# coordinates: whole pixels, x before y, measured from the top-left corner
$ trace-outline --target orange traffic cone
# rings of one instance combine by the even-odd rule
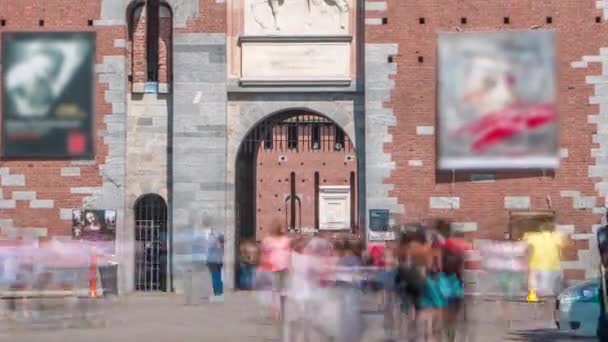
[[[92,298],[96,298],[98,297],[97,290],[97,257],[94,253],[91,257],[90,269],[89,286],[89,297]]]
[[[540,301],[539,300],[536,293],[535,289],[530,289],[527,298],[527,302],[531,303],[536,302]]]

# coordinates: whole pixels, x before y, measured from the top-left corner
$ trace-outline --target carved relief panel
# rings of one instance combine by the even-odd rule
[[[290,85],[349,86],[355,71],[354,28],[355,16],[354,4],[357,0],[233,0],[229,11],[230,77],[237,78],[241,86],[272,85]]]
[[[244,14],[245,24],[245,35],[349,35],[349,15],[351,8],[348,0],[245,0]]]

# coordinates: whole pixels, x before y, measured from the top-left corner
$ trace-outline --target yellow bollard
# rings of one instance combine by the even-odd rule
[[[530,289],[527,298],[527,302],[531,303],[536,302],[540,301],[539,300],[537,296],[536,291],[534,289]]]

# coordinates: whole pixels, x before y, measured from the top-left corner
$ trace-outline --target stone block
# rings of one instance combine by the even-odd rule
[[[0,219],[0,228],[10,228],[14,226],[14,223],[12,219]]]
[[[145,83],[137,82],[132,84],[132,92],[135,93],[144,93],[145,91]]]
[[[592,209],[596,204],[596,197],[590,196],[581,196],[579,197],[575,197],[574,200],[574,208],[577,209]]]
[[[574,234],[575,230],[575,226],[573,225],[569,225],[559,224],[555,226],[555,228],[556,230],[566,235],[569,235]]]
[[[126,40],[124,39],[115,39],[114,42],[114,47],[117,48],[125,48],[126,46]]]
[[[17,200],[35,200],[36,198],[36,192],[34,191],[13,191],[12,194],[12,199]]]
[[[19,175],[16,174],[12,175],[5,175],[0,177],[1,179],[1,185],[4,186],[25,186],[25,176],[23,175]]]
[[[495,182],[496,178],[495,174],[471,174],[470,179],[472,182],[479,183],[491,182]]]
[[[458,197],[430,197],[429,200],[429,205],[431,209],[459,209],[460,207],[460,198]]]
[[[600,207],[596,207],[592,209],[592,213],[594,214],[598,214],[605,215],[606,213],[606,208]]]
[[[419,167],[423,166],[423,164],[422,160],[409,160],[408,163],[409,166],[415,167]]]
[[[81,171],[80,167],[65,167],[61,168],[61,176],[66,177],[76,177],[81,175]]]
[[[205,34],[195,33],[181,33],[174,36],[174,45],[188,45],[199,44],[222,45],[226,43],[226,35],[222,33],[209,33]]]
[[[108,132],[117,133],[123,133],[125,130],[125,126],[124,122],[109,122],[111,123],[106,123],[106,129]]]
[[[74,187],[70,188],[70,193],[75,194],[100,194],[101,192],[101,188],[97,187]]]
[[[583,61],[573,61],[575,62],[571,62],[571,64],[570,64],[572,68],[586,68],[587,66],[587,62]]]
[[[12,209],[16,208],[16,201],[11,199],[3,199],[1,200],[0,201],[0,209]]]
[[[158,92],[161,94],[166,94],[170,93],[170,85],[167,83],[159,83],[158,88]]]
[[[580,196],[580,192],[579,191],[569,190],[563,190],[561,191],[560,192],[560,196],[563,197],[578,197]]]
[[[416,129],[416,134],[419,135],[434,135],[434,126],[417,126]]]
[[[569,157],[569,152],[568,148],[561,148],[559,153],[561,158],[564,159]]]
[[[583,56],[582,59],[584,62],[591,63],[602,63],[608,60],[605,56],[591,55],[585,55],[587,56]]]
[[[506,196],[504,199],[504,205],[505,209],[529,209],[531,204],[531,200],[529,196]]]
[[[82,166],[89,166],[96,165],[96,161],[94,160],[76,160],[70,162],[71,165]]]
[[[140,126],[153,126],[153,118],[147,117],[141,117],[137,119],[137,125]]]
[[[478,224],[475,222],[453,222],[455,223],[451,223],[451,228],[453,231],[460,232],[474,232],[478,230]]]
[[[594,236],[594,234],[584,233],[580,233],[578,234],[573,234],[569,237],[574,240],[588,240],[593,238]]]
[[[382,18],[365,18],[365,24],[368,25],[382,25]]]
[[[31,201],[30,202],[30,208],[54,208],[54,200],[33,200]]]
[[[606,97],[602,96],[590,96],[589,99],[589,104],[599,104],[608,100]]]
[[[60,219],[63,220],[72,220],[73,210],[72,208],[61,208],[60,211]]]
[[[368,11],[386,11],[387,9],[387,3],[385,2],[365,1],[365,10]]]

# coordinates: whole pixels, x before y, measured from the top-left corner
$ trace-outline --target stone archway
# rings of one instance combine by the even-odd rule
[[[358,168],[355,147],[349,136],[337,123],[322,115],[306,110],[285,110],[266,117],[252,127],[241,141],[235,161],[234,226],[234,246],[245,240],[260,241],[268,232],[269,226],[278,221],[293,234],[319,233],[325,234],[342,233],[358,234]]]

